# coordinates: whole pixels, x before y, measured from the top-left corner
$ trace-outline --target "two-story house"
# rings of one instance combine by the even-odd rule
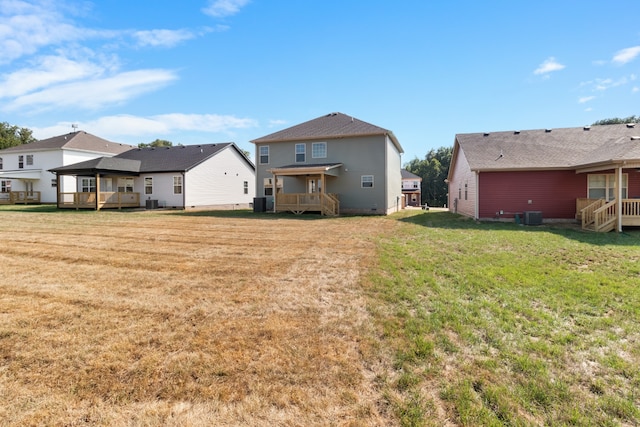
[[[389,214],[401,209],[402,203],[401,155],[404,151],[393,132],[341,113],[331,113],[251,141],[256,146],[256,196],[266,198],[265,208],[275,212],[290,211],[296,213],[311,211],[325,215],[352,214]]]
[[[0,150],[0,203],[55,203],[59,188],[57,186],[75,188],[75,180],[69,177],[58,182],[55,175],[49,169],[99,157],[111,157],[135,147],[129,145],[112,142],[82,131],[77,131],[71,133]]]
[[[402,192],[404,199],[404,206],[412,206],[416,207],[421,205],[421,186],[422,178],[404,169],[401,170],[402,182]]]

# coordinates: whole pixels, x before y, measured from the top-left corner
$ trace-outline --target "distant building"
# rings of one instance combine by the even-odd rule
[[[404,169],[401,170],[402,182],[402,191],[404,203],[404,206],[421,206],[421,186],[422,178]]]

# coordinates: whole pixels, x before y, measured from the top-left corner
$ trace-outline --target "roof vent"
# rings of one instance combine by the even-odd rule
[[[521,133],[519,132],[521,131],[518,130],[514,131],[515,136],[516,135],[519,135]]]
[[[633,128],[635,127],[635,123],[627,123],[626,126],[628,128]]]
[[[545,133],[550,133],[552,130],[548,128],[546,130],[545,128]]]
[[[589,125],[585,126],[583,128],[584,131],[589,131],[591,128],[591,126]]]
[[[488,132],[486,132],[482,135],[486,137],[490,135]]]
[[[636,141],[636,140],[640,140],[640,136],[631,136],[631,140]]]

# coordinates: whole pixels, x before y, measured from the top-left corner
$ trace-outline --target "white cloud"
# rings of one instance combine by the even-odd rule
[[[6,105],[4,109],[11,110],[25,108],[47,110],[60,107],[82,109],[97,109],[107,105],[121,103],[145,93],[157,90],[178,78],[174,72],[160,69],[150,69],[124,72],[104,78],[62,84],[17,97]]]
[[[579,98],[578,102],[582,104],[582,103],[586,103],[596,98],[595,96],[585,96],[587,97],[583,97]]]
[[[278,119],[272,119],[274,120],[269,120],[269,122],[268,127],[272,128],[273,127],[279,127],[284,125],[288,123],[286,120]]]
[[[539,66],[534,72],[535,75],[546,74],[554,71],[558,71],[565,68],[565,66],[557,62],[554,57],[550,57],[541,64]]]
[[[81,62],[59,56],[42,56],[33,61],[30,67],[21,69],[5,75],[0,78],[0,98],[11,97],[19,97],[39,89],[64,82],[76,80],[91,77],[99,77],[105,68],[86,61]]]
[[[211,16],[220,18],[233,15],[238,13],[240,9],[249,3],[249,0],[210,0],[209,5],[201,10],[206,14]]]
[[[55,3],[47,1],[29,3],[18,0],[0,0],[0,63],[9,63],[23,56],[33,54],[43,47],[75,42],[94,37],[112,37],[115,32],[93,30],[78,27],[68,21],[62,13],[55,9]]]
[[[197,36],[193,32],[186,30],[173,30],[160,29],[156,30],[137,31],[133,33],[133,37],[138,40],[138,45],[144,47],[144,46],[163,47],[173,47],[184,41],[195,38]]]
[[[154,139],[163,136],[167,136],[174,132],[231,133],[235,130],[256,127],[257,121],[247,118],[240,118],[229,115],[205,114],[191,114],[171,113],[146,117],[130,115],[122,115],[106,116],[87,122],[74,122],[83,130],[110,140],[119,142],[123,139],[132,140],[146,138]],[[71,132],[71,122],[62,122],[53,126],[42,128],[30,127],[33,131],[35,137],[40,139]]]
[[[635,47],[626,48],[619,51],[615,54],[612,61],[615,63],[622,65],[627,63],[635,59],[640,53],[640,46],[633,46]]]

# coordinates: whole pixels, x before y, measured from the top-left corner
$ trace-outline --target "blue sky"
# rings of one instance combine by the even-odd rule
[[[107,139],[135,145],[160,138],[183,144],[235,141],[241,148],[254,152],[251,140],[337,110],[394,132],[405,150],[403,162],[423,157],[430,149],[452,145],[456,133],[583,126],[600,119],[640,114],[640,25],[637,19],[638,1],[548,0],[527,1],[333,0],[129,0],[0,0],[0,121],[29,128],[41,139],[73,131],[71,125]]]

